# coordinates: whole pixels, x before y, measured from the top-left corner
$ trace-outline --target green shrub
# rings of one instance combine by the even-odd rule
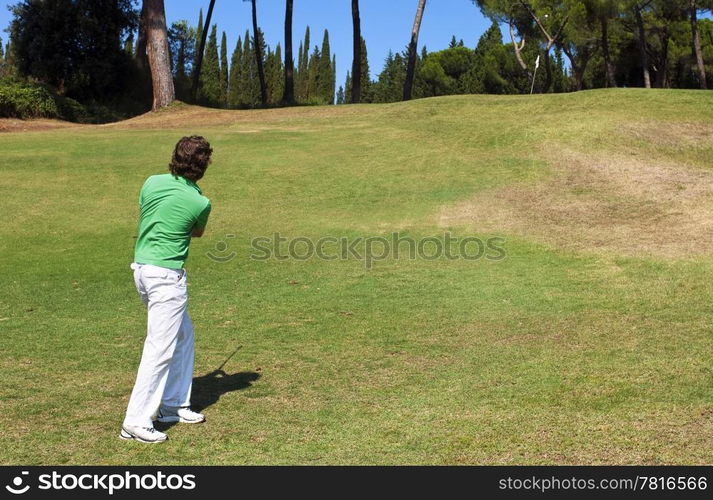
[[[48,118],[57,118],[61,117],[55,96],[44,87],[24,84],[10,83],[0,83],[0,117],[22,118],[22,119],[43,117]]]

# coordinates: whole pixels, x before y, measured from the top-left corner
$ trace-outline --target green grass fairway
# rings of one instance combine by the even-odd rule
[[[713,92],[621,90],[542,96],[456,96],[394,104],[251,111],[221,111],[181,106],[114,125],[62,127],[0,134],[0,443],[1,464],[712,464],[713,448]],[[185,134],[204,134],[215,148],[214,161],[201,185],[214,204],[206,236],[193,242],[187,268],[193,318],[197,337],[194,401],[208,416],[205,426],[171,426],[167,443],[154,447],[117,439],[137,367],[145,333],[145,312],[137,296],[130,271],[137,224],[138,191],[146,176],[165,172],[175,141]],[[395,230],[413,237],[503,236],[506,259],[499,261],[385,259],[366,269],[363,260],[251,260],[250,238],[279,233],[288,238],[389,236]],[[223,264],[208,258],[223,241],[238,256]],[[215,371],[237,347],[242,346],[219,375]]]

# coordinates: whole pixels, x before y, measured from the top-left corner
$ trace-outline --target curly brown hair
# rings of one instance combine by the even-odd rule
[[[175,147],[169,169],[172,174],[176,176],[181,176],[195,182],[202,178],[207,168],[211,161],[211,155],[213,151],[208,141],[202,136],[192,136],[188,137],[182,137],[178,142]]]

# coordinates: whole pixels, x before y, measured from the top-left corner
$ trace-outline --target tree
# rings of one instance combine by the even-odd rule
[[[337,92],[336,100],[336,104],[338,105],[345,104],[345,96],[344,87],[340,86]]]
[[[529,66],[523,57],[523,51],[526,45],[526,39],[532,36],[534,38],[535,33],[532,24],[532,20],[528,13],[522,8],[522,3],[518,0],[472,0],[480,9],[483,14],[494,22],[508,25],[508,30],[515,56],[518,63],[521,68],[527,75],[531,82],[534,76]]]
[[[182,20],[174,22],[168,32],[169,45],[172,58],[172,66],[174,77],[177,98],[187,100],[190,96],[190,81],[189,77],[190,67],[194,58],[196,33],[194,28],[190,27],[187,20]]]
[[[127,90],[127,82],[133,80],[131,57],[123,49],[125,39],[136,27],[138,19],[131,0],[45,0],[41,2],[33,0],[23,0],[10,8],[13,16],[10,27],[10,37],[13,50],[5,56],[13,59],[19,73],[55,88],[59,93],[79,100],[88,99],[111,101]]]
[[[12,46],[11,41],[7,41],[9,42],[5,45],[4,54],[4,59],[2,64],[0,67],[0,79],[12,79],[17,75],[17,71],[14,54],[14,49]]]
[[[229,82],[228,103],[228,108],[235,108],[239,107],[241,103],[240,99],[244,90],[241,85],[243,67],[243,43],[241,38],[239,37],[231,58]]]
[[[296,102],[305,102],[306,98],[306,89],[308,74],[310,40],[310,28],[308,24],[306,28],[304,41],[300,43],[298,55],[298,61],[297,72],[295,76],[295,82]]]
[[[264,50],[263,40],[262,39],[260,30],[258,28],[256,5],[256,0],[251,0],[252,8],[252,19],[254,38],[254,47],[260,86],[260,90],[261,102],[263,106],[267,106],[267,89],[263,64]]]
[[[700,88],[706,90],[707,88],[707,83],[704,59],[701,44],[700,32],[698,26],[698,14],[699,6],[697,0],[688,0],[688,5],[691,25],[692,37],[692,44],[693,56],[696,62],[697,69]]]
[[[250,108],[258,106],[261,102],[260,89],[258,77],[257,63],[254,50],[254,42],[248,30],[246,30],[243,42],[242,60],[243,64],[243,68],[241,72],[241,81],[240,106]]]
[[[191,96],[194,102],[196,100],[202,67],[207,35],[210,24],[215,3],[215,0],[210,0],[210,2],[205,21],[204,29],[201,29],[199,24],[200,38],[195,67],[193,73],[193,79],[191,92]]]
[[[282,100],[287,105],[294,104],[295,100],[294,75],[294,64],[292,42],[292,28],[293,6],[293,0],[286,0],[285,29],[285,39],[284,84],[284,94]]]
[[[319,94],[319,69],[321,58],[321,53],[319,48],[316,44],[309,60],[305,88],[304,102],[311,104],[317,104],[321,102]]]
[[[390,102],[396,102],[403,99],[404,84],[406,76],[406,67],[408,55],[405,60],[401,54],[389,51],[384,63],[383,69],[379,75],[372,89],[372,101],[381,103]]]
[[[2,40],[2,37],[0,37],[0,80],[1,80],[6,77],[5,76],[5,67],[6,63],[4,55]]]
[[[361,40],[359,53],[360,57],[359,71],[361,76],[361,83],[360,102],[371,102],[371,88],[370,71],[368,61],[368,54],[365,40],[362,38]],[[346,91],[346,98],[348,103],[352,103],[353,87],[353,77],[349,77],[349,72],[345,87]]]
[[[220,58],[220,99],[221,107],[227,107],[228,100],[229,78],[227,54],[227,39],[226,34],[223,30],[221,41]]]
[[[361,100],[362,83],[361,64],[361,53],[362,41],[360,23],[359,4],[358,0],[352,0],[353,41],[353,61],[351,77],[351,103],[359,103]]]
[[[617,19],[621,14],[619,0],[585,0],[583,3],[588,15],[593,18],[598,22],[600,30],[600,42],[602,50],[603,62],[606,79],[606,85],[609,87],[617,87],[615,69],[611,54],[610,41],[610,25],[612,21]]]
[[[194,51],[194,55],[191,74],[193,79],[198,65],[199,51],[201,54],[201,58],[203,57],[204,45],[202,49],[198,46],[203,36],[204,27],[203,16],[203,12],[202,7],[199,11],[199,15],[198,22],[195,35],[194,44],[195,46]]]
[[[203,68],[200,79],[200,85],[198,97],[198,103],[212,107],[220,107],[222,91],[220,67],[218,50],[217,35],[217,25],[213,24],[207,44],[206,45]],[[204,30],[208,30],[207,24]]]
[[[268,105],[278,105],[284,97],[284,73],[282,59],[282,53],[281,46],[278,42],[274,52],[268,48],[268,53],[266,61],[266,79],[268,90]]]
[[[636,1],[630,2],[630,8],[632,9],[636,23],[637,31],[637,40],[643,76],[644,85],[647,89],[651,88],[651,80],[649,66],[649,59],[646,38],[646,32],[642,14],[643,11],[649,7],[653,0],[647,0],[645,1]]]
[[[147,51],[152,80],[153,98],[152,111],[167,106],[175,100],[175,91],[171,67],[166,22],[163,0],[145,0],[148,26],[147,33]]]
[[[419,0],[410,40],[408,51],[408,60],[406,76],[404,84],[403,97],[404,101],[410,100],[412,96],[417,50],[417,43],[424,11],[426,2],[426,0]]]
[[[585,2],[571,0],[573,1],[555,2],[554,7],[561,7],[565,19],[560,30],[560,34],[554,41],[569,60],[574,80],[574,90],[584,90],[584,80],[588,65],[597,51],[601,37],[599,33],[599,22],[591,10],[587,10]],[[539,19],[533,15],[534,19],[544,33],[544,29]],[[549,65],[549,50],[546,51],[547,62]],[[551,85],[551,77],[547,83]]]
[[[146,4],[144,1],[140,13],[138,35],[136,54],[136,64],[141,72],[145,72],[148,68],[147,43],[147,33],[148,25]]]
[[[321,102],[325,104],[333,104],[334,100],[334,89],[335,85],[334,76],[334,72],[332,68],[332,59],[330,47],[328,30],[325,29],[323,41],[318,64],[317,77],[317,93]]]

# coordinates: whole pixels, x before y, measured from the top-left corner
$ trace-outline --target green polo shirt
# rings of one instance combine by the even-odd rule
[[[211,209],[210,200],[204,196],[196,183],[183,177],[170,174],[149,176],[142,188],[139,199],[140,209],[139,232],[135,248],[134,262],[178,269],[183,267],[187,258],[191,235],[194,229],[205,228]]]

